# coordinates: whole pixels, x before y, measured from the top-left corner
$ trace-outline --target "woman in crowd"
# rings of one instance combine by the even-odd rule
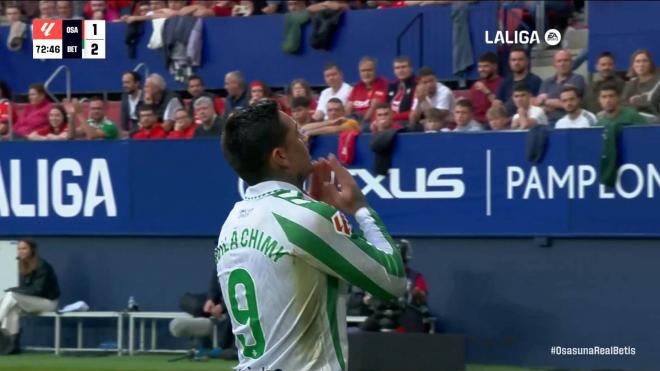
[[[304,97],[309,99],[310,105],[310,110],[312,114],[315,112],[317,105],[317,101],[313,95],[310,85],[303,79],[296,79],[291,82],[287,91],[287,101],[288,107],[285,107],[287,112],[290,112],[290,108],[292,103],[292,100],[297,97]]]
[[[48,117],[49,125],[40,129],[34,131],[28,135],[27,140],[63,140],[67,139],[68,131],[68,118],[64,107],[60,105],[53,105],[49,112]]]
[[[622,97],[624,104],[636,109],[641,114],[650,120],[655,121],[656,117],[656,111],[653,107],[652,102],[657,101],[660,96],[660,74],[657,73],[654,62],[650,53],[647,49],[638,49],[632,55],[628,75],[630,79],[625,85]]]
[[[31,84],[28,92],[29,104],[25,106],[24,110],[21,116],[14,126],[14,133],[19,137],[26,137],[33,132],[48,127],[49,123],[49,114],[52,104],[47,98],[45,89],[43,84]]]

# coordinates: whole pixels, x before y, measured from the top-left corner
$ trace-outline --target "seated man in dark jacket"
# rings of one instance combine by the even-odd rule
[[[43,259],[39,257],[36,242],[29,240],[21,240],[18,244],[19,277],[19,287],[8,288],[0,300],[0,354],[14,354],[19,352],[18,338],[20,330],[19,323],[20,312],[35,313],[54,311],[57,307],[57,300],[60,294],[57,278],[51,265]]]

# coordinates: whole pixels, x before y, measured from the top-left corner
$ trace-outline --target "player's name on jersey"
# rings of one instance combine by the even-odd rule
[[[282,256],[286,255],[284,248],[277,240],[257,229],[251,228],[245,228],[240,231],[234,230],[232,233],[230,241],[221,242],[215,249],[215,257],[216,263],[226,253],[231,250],[241,248],[251,248],[259,251],[274,262],[277,262]]]
[[[32,24],[33,42],[33,59],[105,59],[105,20],[51,20],[35,19]]]

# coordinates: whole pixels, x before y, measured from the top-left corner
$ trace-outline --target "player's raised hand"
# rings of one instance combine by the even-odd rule
[[[367,202],[365,197],[352,176],[345,167],[342,166],[334,154],[330,154],[325,161],[330,169],[334,174],[334,182],[328,181],[324,181],[322,191],[323,201],[341,210],[353,215],[361,208],[367,206]]]

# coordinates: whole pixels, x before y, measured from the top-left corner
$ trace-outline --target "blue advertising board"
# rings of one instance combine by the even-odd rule
[[[370,135],[363,134],[357,138],[355,161],[349,168],[373,207],[379,212],[393,234],[419,236],[660,236],[660,160],[657,155],[657,145],[660,141],[660,127],[626,128],[621,139],[619,180],[613,189],[599,184],[599,168],[602,146],[602,129],[552,131],[542,163],[533,166],[525,158],[525,132],[484,133],[402,134],[396,140],[391,168],[387,177],[374,175],[373,155],[369,148]],[[216,236],[232,205],[240,199],[245,187],[222,158],[218,141],[214,140],[158,141],[87,141],[44,143],[3,143],[0,147],[0,235],[89,235]],[[312,154],[316,157],[337,151],[337,137],[314,138]]]

